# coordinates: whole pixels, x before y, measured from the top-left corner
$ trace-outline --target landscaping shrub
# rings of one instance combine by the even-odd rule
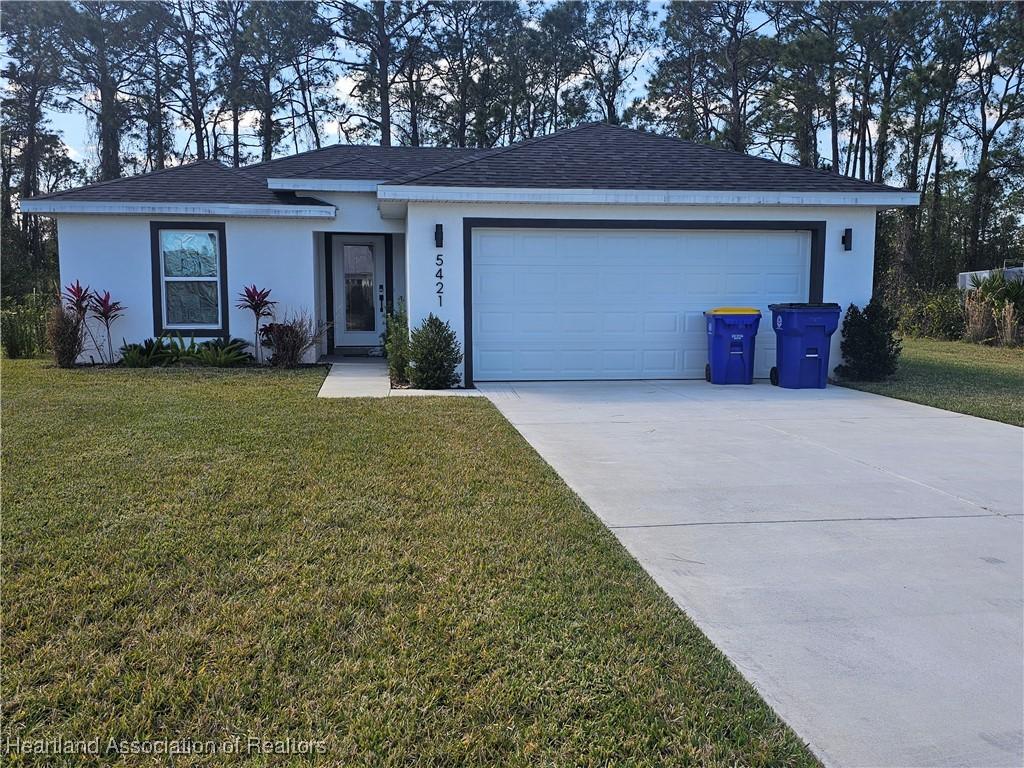
[[[91,316],[100,322],[104,329],[106,340],[106,356],[98,345],[97,350],[106,363],[113,364],[114,360],[111,331],[111,325],[125,312],[125,307],[118,301],[113,300],[109,291],[94,291],[89,298],[89,311]]]
[[[238,297],[237,308],[248,310],[254,315],[255,329],[253,346],[256,363],[261,361],[261,351],[260,347],[261,331],[260,323],[262,319],[273,317],[273,309],[277,302],[269,298],[272,289],[258,289],[254,284],[243,288]]]
[[[291,368],[300,365],[304,355],[326,331],[327,325],[317,327],[307,313],[301,311],[291,315],[286,315],[281,321],[275,320],[262,328],[260,332],[262,345],[272,350],[272,355],[269,361],[270,365],[277,367]]]
[[[996,341],[1002,346],[1015,346],[1021,343],[1024,333],[1024,325],[1022,325],[1022,317],[1015,304],[1008,301],[992,310]]]
[[[995,331],[995,323],[993,313],[993,303],[983,294],[975,289],[966,293],[964,301],[965,323],[964,340],[977,343],[981,343],[991,340]]]
[[[1015,277],[1007,278],[1003,271],[994,271],[983,279],[974,274],[971,279],[971,287],[965,297],[966,330],[964,336],[965,340],[975,342],[992,342],[1012,346],[1020,343],[1024,330],[1021,323],[1024,318],[1024,281]]]
[[[167,340],[166,354],[166,365],[185,364],[196,364],[199,351],[199,346],[191,336],[187,342],[180,333],[169,337]]]
[[[150,338],[141,343],[124,344],[120,349],[121,363],[124,367],[135,368],[145,368],[168,365],[171,358],[168,341],[162,336],[158,338]]]
[[[57,365],[62,368],[72,368],[83,351],[85,336],[84,320],[82,315],[78,314],[74,309],[59,305],[52,308],[49,317],[47,327],[47,341]]]
[[[47,350],[47,324],[50,311],[54,303],[51,295],[37,294],[29,294],[21,303],[7,302],[0,312],[0,343],[3,347],[5,355],[10,359],[34,357]]]
[[[463,358],[456,335],[447,322],[442,321],[431,313],[426,320],[410,334],[408,376],[413,387],[420,389],[444,389],[454,387],[461,381],[456,369]]]
[[[144,368],[185,364],[219,367],[231,367],[245,364],[254,358],[245,350],[249,345],[248,341],[237,338],[224,339],[219,338],[197,343],[191,338],[187,343],[180,335],[169,339],[162,337],[148,339],[141,343],[124,344],[120,349],[121,365],[131,368]]]
[[[844,361],[834,372],[842,378],[858,381],[881,381],[891,376],[896,372],[902,347],[901,341],[896,335],[896,321],[894,316],[879,300],[873,300],[862,310],[852,303],[848,309],[842,325],[842,336],[841,349]]]
[[[390,381],[393,386],[408,384],[409,346],[410,348],[408,317],[404,303],[400,303],[396,310],[388,314],[386,318],[384,337],[384,345],[389,371]]]
[[[902,310],[899,324],[900,332],[907,335],[948,340],[957,340],[963,337],[965,329],[964,294],[956,287],[921,294],[905,304]]]
[[[218,367],[233,367],[245,364],[255,359],[246,350],[249,345],[247,341],[237,338],[218,338],[201,343],[198,347],[195,357],[196,362],[202,365]]]

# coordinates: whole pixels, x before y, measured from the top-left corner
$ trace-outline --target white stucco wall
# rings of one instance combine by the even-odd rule
[[[406,295],[404,221],[380,218],[375,193],[316,193],[318,197],[338,207],[336,219],[294,219],[103,215],[61,215],[57,217],[61,285],[78,280],[94,289],[107,290],[128,308],[112,329],[115,354],[122,341],[139,342],[154,335],[150,230],[151,220],[224,223],[227,249],[228,313],[230,335],[248,339],[254,334],[251,313],[233,307],[243,286],[255,283],[259,288],[270,288],[279,312],[305,310],[319,322],[326,320],[324,281],[322,265],[323,232],[394,233],[395,299]],[[327,351],[325,340],[307,356],[308,361]],[[90,347],[81,359],[100,358]]]
[[[410,324],[414,327],[431,312],[450,323],[464,347],[463,217],[564,219],[743,220],[790,220],[826,222],[823,298],[827,302],[837,302],[845,309],[850,303],[865,304],[872,294],[876,209],[864,207],[764,206],[627,206],[548,204],[517,204],[409,203],[406,224],[406,267]],[[444,301],[439,305],[436,293],[436,257],[439,252],[444,258]],[[853,249],[845,252],[840,239],[844,228],[853,229]],[[443,224],[445,245],[438,250],[434,243],[435,224]],[[833,337],[830,366],[839,363],[839,333]]]
[[[58,238],[61,285],[78,280],[96,290],[107,290],[128,308],[111,329],[115,351],[124,340],[138,342],[154,335],[150,219],[144,217],[83,215],[58,217]],[[254,329],[251,313],[235,308],[236,298],[243,287],[254,283],[261,288],[270,288],[279,312],[304,310],[312,315],[316,312],[314,246],[313,235],[315,223],[311,221],[255,219],[211,219],[166,217],[160,221],[207,221],[224,223],[227,255],[228,320],[230,335],[246,339],[252,338]],[[96,356],[94,351],[88,350],[83,357]]]
[[[305,310],[321,321],[326,319],[324,280],[321,264],[324,232],[394,233],[394,297],[406,301],[413,326],[432,312],[450,323],[464,345],[463,217],[582,219],[739,220],[805,220],[826,222],[824,301],[864,304],[871,298],[876,210],[866,207],[640,205],[409,203],[406,219],[381,219],[374,193],[317,193],[317,197],[339,207],[336,220],[234,218],[152,217],[162,221],[197,221],[224,222],[226,230],[229,328],[231,335],[248,339],[253,331],[250,313],[233,308],[241,287],[251,284],[271,288],[280,310]],[[108,290],[128,308],[113,330],[114,347],[119,347],[122,340],[140,341],[153,335],[150,216],[62,215],[57,218],[62,286],[77,279],[97,290]],[[443,255],[444,303],[437,303],[436,254]],[[847,226],[853,229],[853,251],[843,251],[840,237]],[[444,247],[434,246],[434,228],[439,222],[444,228]],[[838,363],[838,334],[833,340],[832,363]],[[309,358],[326,351],[322,345]]]

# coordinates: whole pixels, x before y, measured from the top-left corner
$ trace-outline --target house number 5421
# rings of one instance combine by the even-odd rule
[[[444,276],[443,271],[443,266],[444,262],[443,255],[439,253],[436,256],[435,262],[437,269],[435,273],[436,285],[436,291],[439,307],[443,305],[444,284],[443,280]]]

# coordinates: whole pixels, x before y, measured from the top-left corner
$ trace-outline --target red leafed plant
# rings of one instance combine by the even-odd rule
[[[237,308],[251,311],[254,315],[255,321],[255,333],[254,348],[256,360],[260,362],[261,353],[260,348],[260,322],[262,318],[271,317],[273,313],[273,307],[278,303],[269,298],[272,289],[259,289],[254,285],[244,287],[238,298]]]
[[[89,304],[89,310],[92,316],[100,321],[105,328],[107,343],[107,362],[113,363],[112,340],[110,330],[111,324],[119,318],[125,311],[125,307],[119,302],[113,300],[109,291],[105,291],[101,294],[97,291],[91,294]]]
[[[83,319],[84,319],[94,292],[87,286],[83,287],[77,279],[74,283],[69,283],[64,289],[62,296],[65,305]]]
[[[87,335],[99,355],[104,356],[97,342],[87,321],[87,314],[95,293],[87,286],[83,287],[78,279],[75,282],[67,284],[60,296],[67,309],[77,316],[79,320],[79,326],[83,335]]]

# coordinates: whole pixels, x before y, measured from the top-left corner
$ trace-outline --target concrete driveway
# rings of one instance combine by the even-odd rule
[[[1024,761],[1024,615],[1024,479],[1024,429],[850,390],[786,391],[762,383],[747,387],[717,387],[700,382],[496,383],[479,387],[580,496],[828,766],[1021,766]]]

